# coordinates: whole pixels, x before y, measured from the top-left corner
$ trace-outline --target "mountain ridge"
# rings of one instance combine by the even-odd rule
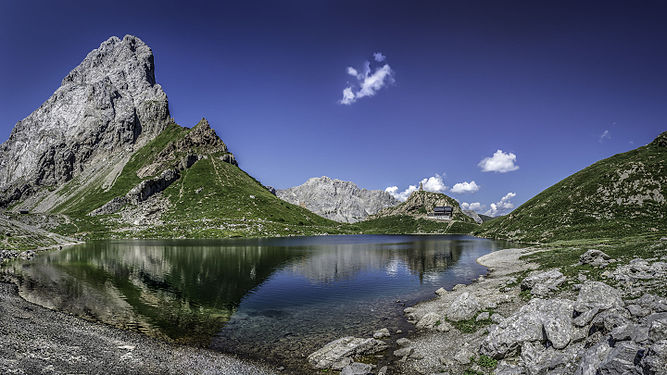
[[[667,202],[667,132],[663,132],[650,143],[633,150],[615,155],[597,162],[565,178],[532,198],[509,214],[485,223],[476,234],[483,236],[519,241],[540,242],[585,238],[615,238],[650,233],[667,235]]]
[[[384,208],[396,205],[400,202],[383,190],[369,190],[360,188],[352,182],[322,176],[308,179],[304,184],[286,189],[276,190],[276,195],[280,198],[293,204],[300,205],[321,216],[340,222],[354,223],[363,220]]]

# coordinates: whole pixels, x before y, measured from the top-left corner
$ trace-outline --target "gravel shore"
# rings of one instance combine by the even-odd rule
[[[252,363],[227,355],[204,349],[173,345],[155,340],[137,333],[115,329],[102,324],[86,321],[64,313],[47,309],[30,303],[21,298],[14,284],[0,282],[0,374],[193,374],[274,374],[274,370],[265,365]]]

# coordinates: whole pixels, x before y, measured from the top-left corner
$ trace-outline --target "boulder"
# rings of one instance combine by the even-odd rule
[[[445,311],[445,315],[452,321],[459,321],[474,318],[477,313],[482,307],[476,297],[468,292],[463,292],[457,297],[452,302]]]
[[[414,348],[412,347],[404,347],[400,349],[394,351],[393,354],[396,357],[401,358],[411,355],[414,350]]]
[[[435,294],[439,295],[437,296],[442,296],[447,294],[447,291],[443,288],[442,287],[435,291]]]
[[[605,360],[612,349],[608,342],[606,340],[602,340],[589,348],[582,354],[581,358],[582,358],[575,372],[575,375],[596,375],[600,364]]]
[[[623,308],[612,308],[604,311],[595,316],[591,323],[591,330],[598,330],[604,333],[609,333],[617,327],[625,325],[631,323],[630,316],[629,312]]]
[[[488,335],[482,343],[480,353],[497,359],[501,359],[516,352],[524,342],[550,342],[554,348],[559,349],[566,347],[573,337],[574,331],[572,324],[573,306],[572,301],[562,299],[546,300],[535,298],[512,315],[501,322],[492,334]]]
[[[323,347],[315,352],[309,355],[307,359],[310,364],[317,369],[329,369],[336,363],[346,358],[350,358],[356,355],[362,355],[373,354],[385,350],[388,346],[382,341],[371,338],[359,338],[348,336],[333,341],[327,344]]]
[[[458,362],[463,365],[466,365],[471,363],[471,358],[474,357],[474,353],[470,351],[467,347],[462,347],[464,348],[460,349],[454,357],[454,359]]]
[[[667,340],[662,340],[651,345],[646,352],[645,356],[642,359],[640,365],[644,371],[644,374],[649,375],[667,374]]]
[[[426,314],[417,322],[416,327],[418,329],[430,329],[434,328],[438,324],[442,324],[443,318],[438,314],[434,312],[430,312]]]
[[[385,337],[389,337],[390,335],[390,333],[388,329],[387,328],[383,328],[374,332],[373,337],[376,339],[381,339]]]
[[[368,364],[358,362],[354,362],[344,367],[339,375],[366,375],[371,374],[372,366]]]
[[[667,318],[663,318],[661,319],[657,319],[652,321],[649,326],[648,335],[651,341],[652,342],[656,342],[660,341],[667,340]]]
[[[580,264],[588,264],[595,267],[603,267],[607,266],[610,262],[611,257],[605,253],[599,250],[591,249],[580,256]]]
[[[623,307],[624,303],[621,297],[620,291],[604,283],[595,281],[589,281],[584,283],[579,291],[577,300],[575,306],[575,310],[579,312],[584,312],[591,309],[596,308],[603,310],[615,307]]]
[[[617,344],[608,354],[605,360],[600,365],[598,371],[599,375],[630,375],[632,374],[641,375],[641,371],[635,366],[635,363],[639,363],[641,356],[640,352],[643,348],[632,342],[622,342]]]
[[[567,280],[559,270],[551,270],[544,272],[534,272],[523,280],[520,287],[525,290],[530,290],[532,294],[537,296],[546,297],[558,288],[562,284]]]
[[[412,344],[412,341],[406,338],[401,338],[395,341],[397,345],[402,347],[409,346]]]

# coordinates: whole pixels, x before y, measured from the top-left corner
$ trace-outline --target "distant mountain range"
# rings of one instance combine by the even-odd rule
[[[293,204],[302,206],[319,215],[329,219],[341,222],[353,223],[364,220],[370,215],[372,215],[385,208],[394,206],[401,203],[388,193],[381,190],[371,190],[361,189],[354,183],[322,176],[308,179],[304,184],[291,188],[275,191],[278,197]]]

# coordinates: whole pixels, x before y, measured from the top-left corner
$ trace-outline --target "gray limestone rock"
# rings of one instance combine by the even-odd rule
[[[358,362],[354,362],[344,367],[341,371],[340,375],[366,375],[370,374],[372,370],[372,366],[368,364]]]
[[[464,292],[455,298],[445,311],[445,315],[452,321],[459,321],[473,318],[482,307],[476,297],[468,292]]]
[[[599,375],[640,375],[641,371],[634,364],[638,363],[641,357],[641,352],[642,348],[633,342],[620,342],[611,350],[604,361],[600,365],[598,371]]]
[[[594,249],[590,249],[580,256],[580,264],[587,264],[591,265],[595,267],[603,267],[607,266],[610,262],[611,257],[605,253],[599,250]]]
[[[652,375],[667,374],[667,340],[662,340],[651,345],[642,359],[640,365],[646,375]]]
[[[531,294],[538,296],[545,297],[547,296],[557,289],[566,280],[563,274],[558,270],[552,270],[544,272],[534,272],[523,280],[520,287],[525,290],[531,290]]]
[[[323,176],[318,178],[311,178],[302,185],[282,190],[276,190],[276,196],[290,203],[302,206],[319,215],[336,221],[352,223],[360,221],[384,208],[397,205],[399,201],[385,191],[361,189],[353,183]]]
[[[444,320],[442,316],[434,312],[430,312],[426,314],[417,322],[416,327],[418,329],[429,329],[434,328],[438,325],[442,324]]]
[[[326,369],[331,368],[336,363],[346,358],[350,358],[356,355],[360,355],[373,354],[385,350],[388,346],[382,341],[371,338],[359,338],[348,336],[333,341],[325,345],[324,347],[309,355],[307,359],[310,364],[317,369]]]
[[[584,283],[579,292],[575,307],[575,311],[584,312],[590,309],[597,308],[602,310],[614,307],[620,307],[624,306],[620,291],[604,283],[595,281],[589,281]]]
[[[501,359],[516,352],[524,342],[547,341],[551,343],[555,349],[561,349],[567,346],[574,336],[574,330],[572,325],[573,305],[572,301],[562,299],[544,300],[535,298],[512,315],[501,322],[498,326],[482,343],[480,353],[494,358]]]
[[[412,347],[403,347],[403,348],[396,350],[393,353],[394,356],[400,358],[405,357],[411,355],[414,350],[414,348]]]
[[[389,337],[390,335],[390,333],[388,329],[387,328],[383,328],[379,330],[378,329],[375,333],[374,331],[373,337],[376,339],[381,339],[385,337]]]
[[[70,180],[94,165],[102,165],[115,153],[140,145],[152,139],[164,129],[169,120],[167,96],[155,81],[153,53],[149,47],[137,37],[127,35],[122,40],[116,37],[110,38],[88,54],[84,60],[63,79],[60,87],[39,108],[15,125],[8,140],[0,146],[0,206],[6,206],[15,201],[24,199],[47,187],[58,186]]]
[[[581,355],[581,360],[575,372],[575,375],[596,375],[598,369],[601,363],[605,360],[612,349],[606,340],[602,340],[589,348]]]

